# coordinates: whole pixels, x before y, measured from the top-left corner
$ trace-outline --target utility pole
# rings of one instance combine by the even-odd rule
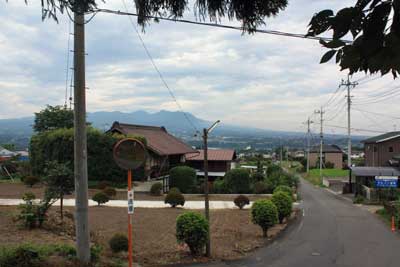
[[[208,129],[204,128],[203,131],[204,153],[204,172],[205,194],[205,216],[207,221],[209,225],[209,229],[208,234],[206,246],[206,256],[209,257],[211,256],[211,249],[210,228],[210,223],[209,202],[209,189],[208,168],[208,134],[216,127],[219,122],[220,124],[220,120],[218,120],[209,128]]]
[[[76,200],[75,205],[76,243],[77,249],[77,255],[78,259],[82,265],[90,263],[90,242],[88,218],[88,184],[87,161],[87,147],[86,124],[85,68],[85,30],[84,11],[85,1],[81,0],[74,3],[74,91],[74,164],[75,186],[75,196]]]
[[[323,111],[323,107],[321,106],[320,110],[315,111],[316,114],[320,114],[320,155],[319,162],[320,176],[322,176],[322,161],[323,155],[323,116],[325,112]]]
[[[349,168],[352,166],[351,159],[352,144],[351,139],[351,97],[350,93],[351,89],[355,87],[355,86],[359,84],[355,82],[350,82],[350,76],[348,75],[347,81],[342,80],[340,87],[343,86],[347,87],[347,96],[348,123],[348,163],[347,163]],[[349,175],[349,189],[350,193],[352,192],[351,175],[350,173]]]
[[[306,122],[307,126],[307,163],[306,170],[307,168],[307,173],[309,173],[310,163],[309,164],[310,147],[310,133],[311,135],[310,125],[314,122],[309,119],[311,118],[308,118]]]

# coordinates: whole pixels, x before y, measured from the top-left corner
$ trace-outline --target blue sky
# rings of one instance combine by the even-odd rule
[[[226,123],[269,129],[303,131],[302,123],[316,109],[327,101],[340,82],[347,74],[332,63],[320,65],[318,60],[325,51],[317,41],[289,38],[264,34],[244,35],[237,31],[167,22],[150,25],[141,35],[156,63],[184,110],[204,119],[211,120],[220,119]],[[43,108],[47,104],[64,104],[68,34],[69,23],[66,15],[60,17],[59,24],[49,20],[42,22],[39,1],[30,1],[26,6],[22,0],[9,0],[8,4],[0,0],[0,81],[0,118],[9,118],[29,116]],[[98,14],[87,26],[87,61],[88,111],[128,111],[143,110],[154,112],[161,109],[174,110],[178,109],[150,63],[128,18],[109,14]],[[264,28],[305,34],[310,19],[315,12],[328,8],[336,10],[353,4],[356,0],[291,0],[288,8],[276,17],[268,19]],[[354,127],[378,130],[392,130],[397,122],[386,118],[354,111],[352,116]],[[379,89],[391,88],[397,84],[390,76],[359,85],[354,92],[354,99],[368,100],[368,95]],[[346,113],[340,111],[345,100],[344,93],[336,98],[338,103],[327,108],[327,117],[330,125],[346,126]],[[364,107],[360,104],[357,108],[396,115],[396,98]],[[125,10],[121,0],[108,0],[102,7],[118,10]],[[345,131],[332,127],[327,127],[327,133],[341,133]],[[134,11],[134,4],[127,0],[130,11]],[[186,18],[193,19],[193,12],[187,11]],[[361,74],[354,76],[354,80],[365,76]],[[223,21],[234,25],[239,23]],[[319,125],[313,125],[316,131]]]

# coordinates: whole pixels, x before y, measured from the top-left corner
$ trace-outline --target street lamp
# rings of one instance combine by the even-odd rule
[[[204,152],[204,167],[205,199],[205,217],[208,222],[210,228],[209,204],[209,191],[208,170],[208,136],[216,127],[220,122],[220,120],[218,120],[212,125],[208,129],[204,128],[203,130]],[[211,252],[210,232],[209,228],[208,235],[208,240],[206,244],[206,256],[210,258]]]

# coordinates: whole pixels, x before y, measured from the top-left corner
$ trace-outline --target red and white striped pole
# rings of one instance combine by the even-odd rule
[[[132,229],[133,209],[133,200],[132,181],[132,171],[128,169],[128,255],[129,267],[133,267],[133,257],[132,238]]]

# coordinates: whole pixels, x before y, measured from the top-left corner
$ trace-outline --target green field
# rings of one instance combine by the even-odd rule
[[[322,177],[329,177],[333,178],[338,177],[348,177],[349,173],[349,171],[348,170],[336,169],[324,169],[322,170],[322,174],[320,177],[320,173],[319,169],[311,169],[309,173],[310,174],[304,174],[304,178],[313,184],[321,186],[322,184]]]

